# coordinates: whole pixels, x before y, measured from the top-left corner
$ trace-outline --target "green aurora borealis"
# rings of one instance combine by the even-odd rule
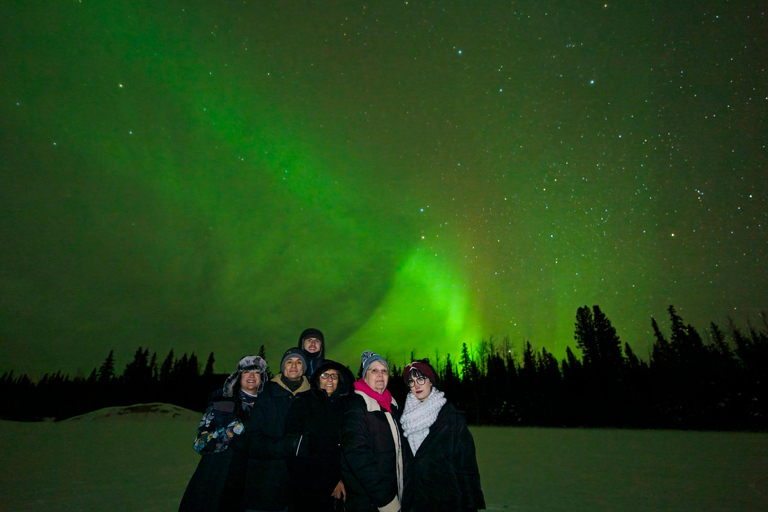
[[[667,328],[666,307],[670,304],[702,333],[710,321],[759,322],[758,313],[766,307],[767,198],[768,22],[759,2],[478,2],[56,1],[11,1],[0,4],[0,180],[0,241],[0,371],[89,373],[113,348],[121,370],[139,345],[159,353],[216,353],[216,371],[229,371],[239,357],[265,344],[271,365],[306,326],[318,327],[327,335],[328,356],[354,366],[367,347],[401,362],[410,356],[459,355],[461,344],[508,336],[518,351],[525,340],[561,356],[572,341],[576,308],[597,303],[640,357],[649,355],[651,315]]]

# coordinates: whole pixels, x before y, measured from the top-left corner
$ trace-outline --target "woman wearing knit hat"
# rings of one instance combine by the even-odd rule
[[[398,421],[400,412],[399,406],[387,389],[389,378],[389,367],[385,359],[372,351],[364,351],[361,357],[361,378],[354,383],[355,392],[350,398],[347,410],[342,420],[342,479],[347,490],[346,512],[399,512],[403,488],[403,466],[402,445]]]
[[[244,422],[248,417],[255,400],[267,380],[267,363],[260,356],[246,356],[240,360],[235,371],[227,377],[222,388],[212,393],[209,405],[198,427],[194,448],[202,457],[189,483],[179,508],[180,512],[232,510],[238,508],[240,504],[247,461],[242,449],[236,450],[237,445],[244,443]]]
[[[452,404],[447,403],[443,393],[437,389],[438,376],[427,358],[409,363],[402,376],[410,389],[400,421],[407,442],[403,448],[406,468],[402,508],[403,512],[426,511],[467,512],[485,508],[484,496],[481,489],[479,472],[476,460],[474,440],[463,417]]]

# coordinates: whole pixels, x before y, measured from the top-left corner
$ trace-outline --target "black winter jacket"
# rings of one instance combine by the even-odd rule
[[[474,441],[463,417],[452,404],[446,403],[441,409],[427,436],[414,456],[406,439],[403,447],[405,463],[405,484],[402,507],[403,512],[467,512],[485,508],[484,498],[481,488]]]
[[[296,399],[289,409],[286,421],[286,434],[307,434],[304,442],[308,443],[308,454],[306,458],[291,458],[287,459],[290,476],[289,512],[324,511],[333,511],[333,502],[332,493],[341,478],[341,423],[354,378],[350,370],[335,361],[327,361],[318,368],[310,379],[311,392]],[[329,370],[336,370],[340,375],[336,390],[331,397],[321,388],[319,374]]]
[[[244,434],[231,440],[228,448],[221,452],[202,455],[197,467],[186,489],[179,508],[179,512],[208,512],[236,510],[240,506],[247,462],[247,458],[243,452],[243,446],[246,442]],[[224,396],[220,388],[210,396],[207,412],[212,412],[215,419],[209,430],[215,430],[225,427],[238,417],[234,408],[240,404],[233,398]],[[241,412],[241,417],[248,416],[248,410]]]
[[[365,512],[374,511],[391,503],[398,495],[397,466],[402,464],[402,452],[398,453],[397,446],[402,446],[399,420],[401,411],[393,398],[391,418],[397,429],[398,443],[396,443],[387,417],[388,413],[368,397],[364,398],[359,392],[353,392],[342,421],[342,479],[346,487],[347,493],[346,512]]]
[[[249,457],[245,479],[245,487],[243,508],[270,511],[283,510],[288,504],[288,485],[289,477],[286,459],[296,456],[296,451],[299,446],[300,436],[296,435],[285,436],[285,419],[292,404],[297,398],[310,390],[306,377],[302,377],[303,383],[295,395],[278,382],[282,378],[280,374],[267,383],[256,401],[246,424]]]

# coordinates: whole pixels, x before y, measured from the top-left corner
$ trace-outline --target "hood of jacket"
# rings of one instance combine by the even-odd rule
[[[354,391],[353,388],[354,377],[351,371],[345,366],[335,361],[327,360],[314,372],[310,378],[310,386],[313,393],[323,397],[327,397],[325,390],[321,389],[320,384],[320,374],[331,369],[338,371],[339,375],[339,379],[337,389],[330,398],[333,400],[348,396]]]

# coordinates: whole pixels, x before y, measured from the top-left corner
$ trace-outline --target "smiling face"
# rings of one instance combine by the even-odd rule
[[[380,361],[375,361],[369,365],[363,380],[375,391],[380,394],[384,392],[387,386],[389,378],[389,374],[387,366]]]
[[[304,370],[304,364],[301,358],[297,357],[291,357],[286,360],[284,364],[282,373],[284,377],[291,381],[295,381],[299,380],[303,376]]]
[[[242,390],[251,395],[256,395],[258,391],[261,381],[261,373],[255,369],[250,371],[244,372],[241,373],[240,382],[240,386]]]
[[[302,345],[303,349],[307,352],[313,354],[320,352],[322,345],[322,341],[315,337],[308,337],[303,340]]]
[[[320,374],[319,379],[319,387],[325,391],[328,396],[330,396],[335,392],[338,387],[338,380],[340,377],[338,370],[330,369]]]

